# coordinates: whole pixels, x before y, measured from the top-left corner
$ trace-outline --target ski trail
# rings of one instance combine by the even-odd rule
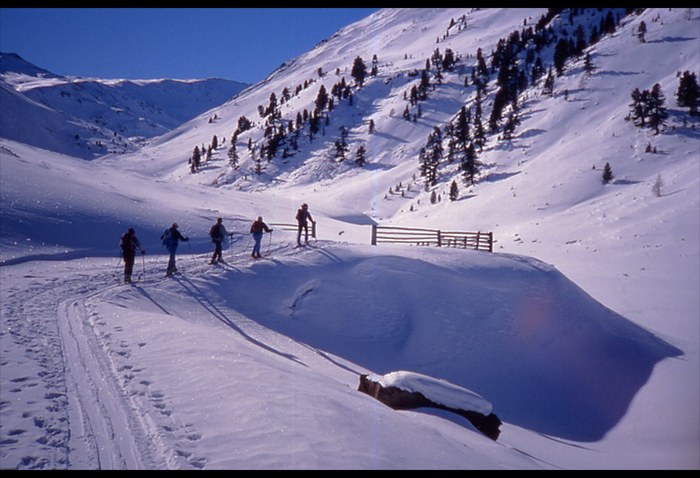
[[[98,267],[85,267],[84,262],[52,262],[53,277],[32,273],[37,266],[30,263],[2,267],[3,281],[14,286],[4,289],[0,307],[1,314],[0,341],[2,355],[0,381],[3,393],[0,408],[3,416],[12,415],[20,416],[23,428],[8,430],[1,428],[0,467],[6,469],[126,469],[161,468],[168,465],[179,465],[177,460],[167,460],[168,454],[154,448],[154,428],[142,411],[126,398],[119,386],[118,373],[110,367],[107,352],[97,340],[88,320],[84,301],[101,293],[124,286],[116,283],[113,267],[98,260]],[[30,398],[38,389],[51,406],[35,405]]]
[[[172,279],[164,277],[164,257],[152,256],[145,261],[145,275],[133,285],[123,285],[121,270],[112,259],[87,258],[65,261],[52,261],[49,269],[43,261],[28,261],[0,267],[3,283],[12,285],[3,288],[0,303],[0,391],[0,414],[10,422],[23,424],[11,430],[0,426],[0,469],[202,469],[207,460],[195,452],[200,435],[191,424],[182,422],[168,406],[168,399],[155,385],[153,380],[131,357],[132,349],[142,345],[119,340],[120,326],[98,315],[99,304],[116,294],[129,293],[132,287],[149,289]],[[255,264],[245,252],[232,256],[223,269],[208,264],[209,253],[182,255],[178,260],[185,277],[201,277],[233,270],[240,271]],[[272,244],[270,260],[291,259],[304,252],[304,248],[294,249],[288,242]],[[39,391],[45,402],[36,402],[31,399]]]
[[[0,409],[4,423],[15,423],[15,429],[7,430],[0,421],[1,440],[0,449],[0,469],[66,469],[69,465],[69,438],[68,419],[64,411],[68,402],[64,379],[63,366],[60,360],[61,346],[55,323],[46,312],[56,302],[51,289],[53,284],[29,274],[8,274],[16,268],[1,267],[3,284],[12,284],[12,287],[3,287],[0,303],[0,343],[1,347],[0,378]],[[48,406],[32,401],[31,396],[43,396]],[[20,417],[5,421],[8,416]]]
[[[85,459],[96,453],[96,469],[141,469],[145,466],[138,450],[139,445],[133,435],[139,429],[130,423],[128,415],[124,413],[124,403],[114,377],[102,372],[109,369],[104,357],[93,352],[97,347],[89,342],[91,332],[85,324],[87,318],[82,303],[76,300],[70,300],[59,303],[57,316],[63,347],[64,358],[68,368],[66,375],[68,395],[76,398],[71,404],[70,410],[72,435],[71,440],[73,449],[78,450],[85,449]]]

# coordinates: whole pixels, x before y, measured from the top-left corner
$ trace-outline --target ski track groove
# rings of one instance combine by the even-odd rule
[[[181,423],[168,408],[166,397],[130,358],[129,344],[116,338],[122,328],[106,323],[95,310],[101,295],[114,289],[155,285],[170,278],[165,277],[163,256],[146,261],[147,268],[135,272],[139,278],[132,286],[123,284],[120,269],[110,265],[74,269],[70,261],[56,263],[57,275],[48,279],[27,273],[18,284],[4,289],[0,307],[2,322],[0,333],[3,399],[0,403],[0,414],[21,413],[9,399],[28,387],[40,387],[51,405],[25,413],[26,429],[7,430],[0,422],[0,469],[203,469],[207,460],[195,453],[196,442],[202,437],[191,425]],[[195,277],[247,268],[259,262],[275,261],[277,255],[291,258],[314,248],[296,248],[285,242],[264,247],[262,259],[250,259],[249,250],[233,250],[221,268],[209,264],[210,252],[196,254],[183,251],[178,256],[181,273]],[[35,440],[36,435],[26,431],[39,429],[40,438]]]
[[[3,415],[23,412],[15,407],[12,398],[28,387],[41,387],[50,406],[23,413],[27,428],[7,430],[0,424],[0,469],[202,469],[207,461],[191,452],[193,437],[200,436],[191,426],[178,423],[168,410],[162,394],[148,390],[149,382],[143,379],[134,386],[133,375],[141,369],[122,362],[129,360],[128,344],[111,342],[111,332],[100,333],[99,326],[105,324],[93,310],[93,302],[101,294],[117,287],[130,287],[120,283],[121,275],[108,268],[92,274],[64,272],[61,278],[54,277],[41,281],[26,275],[27,283],[4,290],[1,303],[2,323],[0,330],[3,399],[0,403],[0,411]],[[39,429],[40,436],[27,432],[30,428]]]

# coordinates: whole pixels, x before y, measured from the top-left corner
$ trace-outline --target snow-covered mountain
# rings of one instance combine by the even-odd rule
[[[138,149],[150,138],[164,134],[195,116],[220,104],[233,97],[249,85],[239,82],[215,78],[195,80],[113,80],[58,76],[29,63],[15,53],[0,53],[0,93],[2,97],[2,113],[0,117],[0,136],[54,151],[87,159],[110,153],[120,154]]]
[[[263,81],[134,150],[87,161],[0,138],[1,250],[0,468],[353,469],[699,469],[700,463],[700,140],[696,118],[675,101],[680,78],[700,65],[700,10],[659,8],[655,9],[386,9],[344,28],[306,54],[290,60]],[[420,152],[437,126],[443,133],[465,105],[475,117],[477,96],[472,74],[480,48],[490,70],[481,101],[486,125],[499,90],[493,54],[514,35],[532,39],[516,56],[529,80],[516,97],[518,123],[508,140],[503,137],[512,101],[476,156],[481,164],[474,184],[465,184],[459,161],[441,160],[435,181],[426,185],[419,168]],[[431,392],[451,403],[460,389],[504,421],[495,443],[455,416],[426,410],[396,411],[357,391],[360,374],[388,375],[417,374],[443,386]],[[402,245],[369,245],[372,223],[397,226],[494,232],[494,252]],[[270,224],[290,223],[300,202],[309,202],[319,233],[309,248],[294,248],[296,234],[278,226],[263,239],[267,260],[250,260],[249,224],[260,215]],[[632,90],[651,90],[657,83],[665,95],[668,118],[659,133],[630,119]],[[566,59],[550,90],[529,78],[538,55],[548,71],[561,38],[576,39],[580,29],[592,42]],[[135,228],[147,253],[136,262],[137,284],[123,285],[116,240],[129,227]],[[179,246],[180,277],[163,278],[167,256],[158,238],[174,220],[191,240]],[[212,250],[207,231],[218,215],[233,234],[225,251],[228,265],[208,265]],[[319,130],[313,135],[303,113],[314,111],[322,84],[329,94],[344,80],[349,92],[320,111]],[[430,84],[426,97],[411,103],[411,89],[419,84],[428,59]],[[350,72],[357,56],[377,71],[356,84]],[[455,53],[454,68],[437,72],[433,54]],[[195,147],[212,155],[193,172],[190,162]],[[269,150],[272,132],[281,132],[275,154],[259,156]],[[36,120],[47,121],[52,114],[35,101]],[[237,168],[230,164],[231,139],[236,129]],[[355,163],[360,144],[367,150],[364,166]],[[614,175],[606,184],[602,179],[606,163]],[[345,160],[337,154],[343,139],[348,144]],[[544,38],[529,37],[528,27],[542,31]],[[460,191],[449,198],[453,180]]]

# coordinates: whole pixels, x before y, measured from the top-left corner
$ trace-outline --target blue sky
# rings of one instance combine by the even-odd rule
[[[217,77],[249,83],[261,81],[282,63],[309,50],[344,26],[366,17],[377,9],[369,8],[111,8],[0,8],[0,51],[18,54],[34,65],[59,75],[108,78],[141,79],[167,78],[182,79]]]

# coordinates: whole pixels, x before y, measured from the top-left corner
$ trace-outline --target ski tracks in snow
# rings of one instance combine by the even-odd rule
[[[200,435],[189,426],[179,423],[172,415],[161,392],[154,390],[146,377],[140,377],[142,370],[130,360],[130,344],[115,338],[120,330],[102,320],[94,310],[93,303],[101,293],[124,285],[115,284],[113,266],[96,259],[100,265],[89,269],[79,266],[77,273],[72,262],[56,263],[53,278],[34,275],[30,264],[2,268],[3,282],[1,306],[0,349],[2,353],[0,383],[0,469],[198,469],[204,467],[206,461],[190,452]]]
[[[65,386],[61,346],[55,321],[50,318],[50,303],[55,307],[57,299],[52,287],[52,281],[44,281],[28,274],[18,279],[6,273],[7,267],[0,270],[3,284],[1,305],[0,356],[0,469],[64,469],[69,466],[69,424],[65,411],[68,401]]]
[[[0,454],[0,469],[203,469],[207,460],[196,453],[197,443],[202,437],[191,424],[180,422],[169,407],[167,398],[139,364],[131,358],[133,349],[145,345],[120,339],[121,326],[101,317],[97,311],[103,294],[170,280],[162,276],[159,267],[164,260],[153,257],[144,278],[132,286],[121,284],[121,271],[111,259],[94,258],[68,261],[52,261],[51,267],[30,261],[0,267],[3,284],[0,305]],[[214,268],[205,261],[207,254],[180,256],[185,274],[206,275]],[[292,258],[308,248],[293,249],[286,241],[267,248],[273,261],[279,255]],[[226,264],[226,270],[240,270],[253,264],[245,251]]]
[[[91,428],[84,442],[113,443],[113,447],[98,451],[99,469],[173,469],[202,468],[206,460],[192,455],[190,443],[199,439],[199,435],[188,426],[178,423],[168,407],[164,394],[152,388],[152,382],[143,374],[144,370],[131,360],[131,344],[118,338],[117,334],[123,330],[120,326],[112,326],[102,319],[96,311],[91,297],[83,301],[77,300],[62,302],[59,312],[59,323],[67,324],[62,334],[65,346],[66,362],[76,364],[76,369],[70,376],[78,379],[69,385],[75,389],[75,395],[81,398],[81,410],[91,415],[85,421]]]

